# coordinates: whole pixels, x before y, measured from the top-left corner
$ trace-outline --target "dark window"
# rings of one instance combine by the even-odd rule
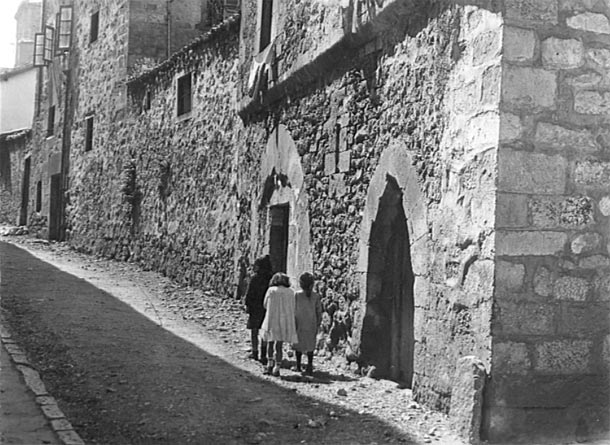
[[[259,46],[259,51],[261,51],[268,46],[271,42],[272,15],[273,9],[273,0],[262,0],[261,23],[260,35]]]
[[[37,183],[36,190],[36,201],[35,210],[36,212],[40,212],[42,207],[42,181],[38,181]]]
[[[86,124],[85,145],[85,151],[89,151],[92,149],[93,145],[93,131],[94,127],[93,116],[90,116],[85,119]]]
[[[47,130],[47,137],[52,136],[54,133],[55,121],[55,106],[51,106],[48,111]]]
[[[90,30],[90,43],[94,42],[98,39],[99,23],[99,10],[91,15]]]
[[[191,112],[192,105],[191,72],[179,78],[177,84],[177,114],[178,116]]]
[[[144,96],[143,103],[143,109],[146,110],[150,110],[152,101],[152,94],[150,90],[147,90]]]

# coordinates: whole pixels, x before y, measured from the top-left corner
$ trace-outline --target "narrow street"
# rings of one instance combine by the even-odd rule
[[[297,374],[283,368],[282,380],[262,375],[260,365],[246,358],[248,332],[238,303],[196,290],[177,286],[156,273],[140,271],[132,265],[87,257],[61,246],[38,243],[22,238],[12,238],[28,248],[0,242],[2,313],[16,341],[22,348],[78,434],[89,444],[129,444],[304,443],[317,444],[428,443],[455,444],[460,442],[449,433],[444,416],[426,410],[411,400],[411,392],[391,382],[360,378],[348,370],[342,362],[326,357],[315,357],[316,375],[312,381],[305,381]]]

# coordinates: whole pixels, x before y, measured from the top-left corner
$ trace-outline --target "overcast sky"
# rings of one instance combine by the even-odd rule
[[[15,21],[14,17],[18,7],[22,0],[0,0],[0,67],[13,67],[15,59]]]

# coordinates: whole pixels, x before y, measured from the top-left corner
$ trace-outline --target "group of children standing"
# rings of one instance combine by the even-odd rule
[[[245,303],[248,316],[247,328],[251,330],[252,358],[261,362],[265,367],[265,373],[279,376],[284,342],[290,343],[295,351],[296,357],[296,371],[309,376],[313,375],[313,353],[315,348],[317,331],[321,321],[322,311],[320,297],[313,289],[315,279],[311,273],[305,272],[299,278],[300,289],[295,292],[291,289],[289,278],[286,274],[280,272],[273,274],[270,257],[266,255],[255,260],[251,279],[245,297]],[[307,366],[302,370],[302,357],[305,352],[307,359]]]

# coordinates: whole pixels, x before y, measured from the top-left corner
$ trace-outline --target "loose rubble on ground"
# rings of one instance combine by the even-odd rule
[[[421,443],[456,444],[462,443],[451,433],[447,416],[428,409],[413,400],[411,390],[391,381],[360,376],[344,357],[332,355],[329,351],[317,351],[314,360],[314,377],[310,378],[289,370],[295,359],[287,347],[281,379],[269,376],[264,377],[305,396],[336,406],[326,417],[311,419],[306,423],[309,428],[323,428],[328,422],[345,415],[343,408],[378,417],[399,430],[412,435],[415,431]],[[213,292],[179,285],[155,272],[141,270],[137,265],[98,258],[74,251],[64,243],[56,243],[17,235],[27,234],[27,229],[0,227],[0,234],[11,242],[24,245],[33,250],[46,250],[66,261],[78,262],[81,267],[93,271],[101,271],[126,278],[135,283],[148,295],[152,295],[170,310],[188,322],[197,323],[222,343],[239,366],[248,368],[262,376],[263,367],[248,358],[249,351],[249,333],[246,329],[246,315],[240,301],[220,297]],[[155,309],[151,302],[151,309]]]

